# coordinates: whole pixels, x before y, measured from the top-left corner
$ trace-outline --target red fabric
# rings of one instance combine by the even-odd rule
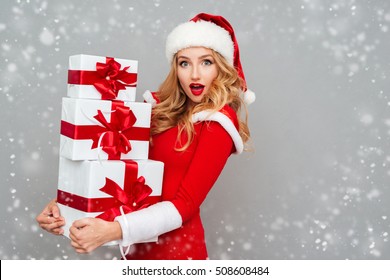
[[[154,137],[150,152],[150,158],[165,163],[164,174],[162,200],[173,202],[182,217],[183,223],[182,227],[162,235],[157,243],[135,244],[126,259],[207,259],[208,255],[204,238],[204,232],[199,212],[199,208],[220,174],[229,156],[234,150],[233,142],[229,134],[216,122],[202,122],[195,124],[195,137],[189,148],[183,152],[174,151],[174,146],[177,141],[178,128],[174,127]],[[184,144],[186,139],[183,134],[182,140]],[[234,113],[233,119],[237,118]]]
[[[159,103],[160,102],[157,96],[157,92],[151,92],[151,94],[153,98],[156,102],[157,103]]]

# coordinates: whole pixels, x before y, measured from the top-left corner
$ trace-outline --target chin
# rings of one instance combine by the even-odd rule
[[[198,104],[202,102],[203,96],[203,95],[199,96],[198,96],[190,98],[193,103]]]
[[[203,98],[204,94],[202,94],[198,96],[193,95],[192,93],[190,94],[186,93],[188,99],[193,103],[197,104],[201,102]]]

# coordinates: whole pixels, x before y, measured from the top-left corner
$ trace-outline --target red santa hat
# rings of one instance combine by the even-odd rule
[[[239,55],[239,47],[232,27],[228,21],[221,16],[202,13],[197,15],[188,22],[180,24],[168,35],[166,45],[166,55],[170,63],[171,62],[175,54],[184,48],[201,46],[209,48],[214,50],[221,54],[228,62],[230,65],[234,66],[244,83],[242,88],[243,94],[242,98],[246,104],[250,104],[255,101],[255,93],[248,89],[246,85],[246,82]]]

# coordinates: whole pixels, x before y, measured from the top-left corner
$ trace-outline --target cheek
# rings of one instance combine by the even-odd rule
[[[218,71],[216,69],[212,71],[211,72],[209,76],[210,78],[210,83],[211,83],[216,79],[218,75]]]
[[[209,75],[213,77],[214,80],[218,75],[218,70],[215,64],[214,63],[210,69],[210,71]]]
[[[213,80],[217,78],[218,75],[218,71],[216,70],[215,69],[214,76]]]
[[[180,84],[183,85],[185,83],[186,79],[185,74],[184,75],[183,71],[178,71],[177,76]]]

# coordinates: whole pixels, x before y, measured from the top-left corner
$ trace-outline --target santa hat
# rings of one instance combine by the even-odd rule
[[[251,104],[255,99],[255,93],[248,89],[247,88],[245,78],[240,60],[238,44],[232,27],[228,21],[221,16],[202,13],[197,15],[188,22],[180,24],[168,35],[166,45],[166,55],[170,63],[171,62],[175,54],[182,49],[190,47],[206,47],[218,52],[227,60],[230,65],[234,66],[244,83],[242,88],[243,94],[243,99],[246,104]]]

